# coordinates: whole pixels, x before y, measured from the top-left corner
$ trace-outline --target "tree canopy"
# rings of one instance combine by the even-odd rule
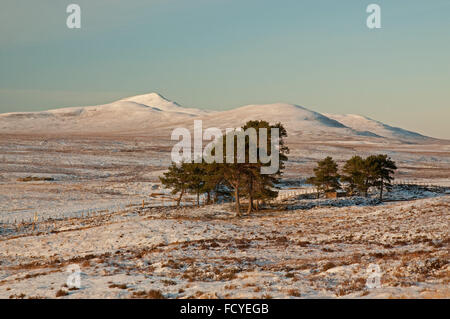
[[[207,194],[207,202],[211,202],[211,195],[223,194],[225,189],[234,195],[236,214],[241,215],[241,206],[240,201],[243,197],[248,199],[248,213],[258,208],[258,202],[274,198],[278,195],[275,186],[282,174],[289,150],[285,143],[287,132],[281,123],[272,125],[265,121],[249,121],[238,131],[230,132],[217,141],[211,153],[214,158],[215,148],[222,147],[222,158],[220,162],[215,161],[208,163],[204,160],[200,163],[184,163],[180,165],[172,164],[167,172],[160,179],[163,185],[172,189],[173,194],[180,193],[177,203],[179,206],[183,195],[187,192],[197,195],[197,204],[199,204],[199,194]],[[227,148],[233,147],[232,158],[227,158]],[[237,138],[243,138],[238,134],[245,134],[242,146]],[[243,156],[239,157],[238,149],[243,146]],[[277,136],[272,136],[272,129],[277,132]],[[253,133],[256,139],[250,138]]]

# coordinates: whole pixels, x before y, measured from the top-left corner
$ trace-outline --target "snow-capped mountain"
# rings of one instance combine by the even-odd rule
[[[209,113],[203,110],[181,107],[176,103],[166,99],[157,93],[151,93],[123,99],[108,104],[93,106],[63,108],[39,112],[19,112],[0,114],[0,131],[5,132],[33,132],[38,133],[73,132],[80,132],[125,133],[131,131],[152,129],[163,126],[170,126],[173,122],[186,121]]]
[[[325,113],[324,115],[341,123],[348,127],[349,127],[358,131],[368,131],[387,138],[396,139],[427,139],[428,137],[415,132],[410,131],[400,128],[391,126],[364,116],[353,114],[337,115],[339,114],[329,114]]]
[[[211,127],[228,128],[239,127],[249,120],[266,120],[272,123],[281,122],[287,129],[290,136],[298,136],[305,139],[347,139],[351,138],[366,139],[391,139],[411,142],[430,138],[417,133],[394,127],[385,124],[359,115],[344,115],[322,114],[298,105],[282,103],[243,106],[235,109],[224,111],[210,111],[183,107],[177,103],[169,100],[157,93],[150,93],[122,99],[118,101],[102,105],[92,106],[63,108],[39,112],[28,112],[0,114],[0,133],[16,133],[20,132],[33,133],[106,133],[117,134],[142,133],[148,135],[160,135],[162,130],[171,129],[178,127],[192,127],[194,119],[202,119],[204,128]]]
[[[192,115],[203,115],[207,113],[206,111],[198,109],[192,108],[186,108],[173,101],[167,99],[161,95],[157,93],[151,93],[147,94],[139,95],[123,99],[115,103],[123,102],[121,103],[128,102],[132,102],[149,107],[162,111],[176,113]]]
[[[348,127],[337,121],[327,117],[319,113],[298,105],[282,103],[274,103],[276,104],[249,105],[230,110],[208,115],[201,118],[207,126],[221,127],[219,128],[240,126],[251,120],[265,120],[272,123],[277,122],[281,122],[286,128],[290,135],[294,135],[311,138],[318,137],[368,136],[377,137],[377,135],[366,132],[360,132]]]

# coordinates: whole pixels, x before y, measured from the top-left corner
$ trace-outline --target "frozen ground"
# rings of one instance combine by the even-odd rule
[[[311,194],[290,195],[310,191],[303,181],[310,175],[317,160],[331,154],[342,167],[344,161],[354,155],[389,154],[399,165],[396,180],[450,186],[450,150],[448,142],[430,140],[410,144],[386,139],[330,134],[310,136],[299,131],[289,135],[288,144],[291,150],[281,195],[289,196],[272,209],[238,219],[227,204],[196,208],[154,207],[174,204],[167,190],[159,189],[158,178],[170,163],[170,130],[161,128],[144,133],[129,133],[128,129],[112,134],[57,134],[5,133],[0,134],[0,298],[55,298],[58,291],[62,298],[122,298],[145,297],[187,298],[294,297],[449,297],[448,248],[449,205],[450,195],[441,190],[396,188],[395,192],[386,195],[387,202],[381,205],[374,199],[361,198],[332,200],[305,199]],[[367,270],[370,264],[378,264],[381,270],[381,289],[366,289]],[[75,264],[81,266],[81,289],[69,289],[65,285],[68,276],[67,267]],[[211,120],[211,115],[201,115]]]
[[[140,298],[160,296],[167,298],[292,298],[338,297],[449,298],[449,249],[450,195],[442,193],[431,198],[385,203],[381,205],[347,202],[344,207],[333,207],[325,200],[316,200],[315,207],[296,208],[294,204],[301,206],[302,200],[291,199],[277,208],[238,218],[234,217],[228,204],[216,205],[197,208],[187,207],[178,209],[168,207],[152,208],[131,207],[115,213],[108,213],[38,222],[33,231],[31,223],[13,228],[9,225],[2,225],[0,241],[0,298],[55,298],[58,291],[63,290],[61,298]],[[81,272],[81,289],[70,289],[65,286],[68,277],[67,266],[79,265]],[[369,265],[373,264],[380,266],[381,287],[370,289],[366,287]]]
[[[63,216],[77,216],[83,213],[106,210],[116,211],[129,205],[139,205],[143,201],[151,203],[157,199],[150,194],[162,192],[153,188],[159,177],[170,163],[170,153],[172,142],[168,140],[170,132],[160,132],[161,136],[72,136],[1,135],[0,140],[0,221],[19,221],[34,218],[35,213],[39,218],[59,218]],[[425,144],[363,143],[359,141],[306,141],[294,135],[287,141],[291,150],[285,178],[294,180],[297,184],[293,188],[305,188],[298,181],[304,181],[311,173],[316,161],[328,155],[332,155],[342,167],[345,160],[356,154],[365,155],[380,153],[388,153],[396,162],[399,167],[396,177],[398,181],[409,181],[450,186],[450,152],[448,144]],[[38,180],[25,181],[28,176]]]
[[[213,126],[223,129],[242,125],[246,120],[263,119],[283,123],[288,131],[287,143],[291,150],[285,177],[297,180],[306,179],[311,173],[318,160],[330,155],[342,166],[345,160],[356,154],[363,156],[379,153],[386,153],[395,160],[399,168],[395,178],[399,180],[413,180],[440,184],[450,184],[450,141],[430,138],[357,115],[324,115],[301,106],[282,103],[262,105],[250,105],[222,112],[205,111],[184,107],[156,93],[151,93],[123,99],[104,105],[58,109],[40,112],[0,114],[0,221],[28,219],[36,214],[40,217],[76,216],[86,211],[115,210],[124,206],[150,200],[153,184],[170,163],[170,151],[175,142],[170,140],[172,129],[182,127],[191,129],[195,120],[202,120],[204,129]],[[32,181],[23,181],[29,176]]]

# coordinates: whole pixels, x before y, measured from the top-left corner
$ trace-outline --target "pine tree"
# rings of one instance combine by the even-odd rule
[[[379,192],[379,197],[382,202],[383,197],[383,193],[384,189],[389,191],[393,188],[391,183],[394,178],[392,176],[397,168],[395,162],[391,160],[388,156],[384,154],[374,155],[370,156],[365,160],[368,173],[372,185],[378,188]]]
[[[230,186],[233,191],[237,216],[241,216],[240,205],[240,201],[241,195],[245,186],[245,178],[246,178],[244,165],[237,163],[224,163],[219,166],[220,172],[224,179],[227,185]]]
[[[206,182],[205,169],[203,163],[187,163],[186,166],[186,173],[188,177],[187,191],[192,194],[196,195],[197,206],[200,206],[200,194],[205,192],[205,186]]]
[[[314,168],[314,172],[315,176],[308,178],[307,182],[316,186],[318,190],[318,198],[321,192],[325,193],[335,191],[341,188],[339,181],[338,167],[336,163],[332,158],[328,156],[324,159],[318,162],[318,167]]]
[[[268,164],[262,164],[260,160],[256,163],[248,163],[248,157],[250,145],[250,139],[246,138],[246,164],[246,182],[247,184],[246,193],[248,200],[248,206],[247,213],[249,213],[255,208],[254,204],[254,200],[267,200],[277,197],[278,193],[273,190],[276,183],[278,182],[287,161],[287,154],[289,153],[289,149],[285,144],[285,137],[287,137],[287,132],[281,123],[270,125],[269,122],[261,120],[257,120],[253,121],[249,121],[241,128],[244,130],[251,128],[255,129],[257,133],[257,139],[255,148],[259,155],[259,153],[262,146],[260,142],[261,136],[260,129],[267,129],[267,141],[264,146],[266,153],[271,156],[272,135],[271,134],[273,128],[278,129],[279,133],[278,147],[279,156],[278,171],[272,174],[261,174],[261,167]]]
[[[261,169],[274,163],[262,163],[259,158],[256,163],[250,163],[250,140],[248,136],[245,137],[245,159],[243,163],[238,161],[237,146],[237,137],[233,132],[217,141],[217,147],[223,147],[223,158],[221,163],[205,163],[185,163],[178,165],[172,164],[168,171],[160,179],[164,186],[173,189],[172,194],[181,193],[177,202],[179,206],[182,196],[187,192],[197,195],[197,205],[199,205],[199,196],[203,193],[207,193],[207,202],[210,203],[211,193],[227,195],[232,191],[236,204],[236,214],[240,216],[240,201],[243,196],[249,198],[248,213],[254,209],[254,200],[266,200],[276,197],[275,184],[279,181],[289,150],[284,139],[287,135],[285,128],[279,123],[272,125],[265,121],[249,121],[242,127],[244,131],[249,128],[255,128],[257,140],[255,146],[258,156],[261,147],[265,146],[259,142],[261,128],[267,129],[267,143],[265,152],[272,160],[271,148],[272,142],[271,129],[276,127],[279,131],[278,147],[279,157],[278,170],[270,174],[262,174]],[[234,157],[231,161],[226,158],[227,138],[234,138]],[[214,157],[215,147],[211,153]]]
[[[272,140],[271,129],[275,128],[279,130],[278,150],[279,156],[278,171],[272,174],[261,174],[261,168],[270,165],[270,163],[263,164],[260,160],[259,155],[256,163],[250,163],[250,138],[246,135],[245,144],[245,159],[244,163],[239,163],[237,159],[237,137],[232,134],[227,135],[222,141],[224,149],[224,157],[226,153],[226,139],[231,138],[235,138],[234,147],[234,161],[230,163],[224,160],[224,164],[220,165],[222,175],[227,184],[233,189],[236,205],[236,214],[240,216],[240,200],[243,196],[248,198],[248,207],[247,212],[250,213],[254,208],[254,199],[262,200],[276,197],[277,193],[273,189],[275,184],[281,175],[289,150],[285,143],[284,139],[287,135],[287,132],[280,122],[272,126],[266,121],[248,121],[242,128],[244,131],[250,128],[255,128],[257,140],[254,146],[257,154],[260,154],[260,148],[263,143],[260,143],[260,129],[263,128],[267,129],[267,135],[266,154],[272,157],[271,150]]]
[[[212,195],[214,192],[214,201],[216,200],[218,195],[226,195],[223,190],[223,176],[221,176],[219,166],[222,164],[214,163],[208,163],[204,162],[201,164],[203,172],[205,184],[203,186],[203,191],[207,194],[206,204],[210,204],[213,199]]]
[[[365,195],[367,198],[369,186],[371,186],[368,172],[367,161],[359,156],[354,156],[346,162],[343,168],[342,180],[348,183],[347,190],[350,195],[354,195],[356,193]]]
[[[190,178],[187,173],[188,167],[188,163],[182,163],[179,165],[172,163],[167,172],[164,173],[162,177],[159,178],[164,187],[172,189],[172,195],[179,193],[179,196],[177,200],[177,206],[180,206],[182,198],[189,186]]]

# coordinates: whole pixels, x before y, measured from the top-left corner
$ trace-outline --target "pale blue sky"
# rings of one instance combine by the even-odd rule
[[[450,0],[368,0],[303,0],[130,0],[126,1],[110,0],[2,0],[0,4],[0,112],[41,110],[58,107],[106,103],[122,97],[155,91],[185,106],[218,109],[226,109],[252,103],[288,102],[302,105],[319,112],[362,114],[384,122],[436,137],[450,138],[449,120],[450,112]],[[369,3],[378,3],[382,9],[382,30],[370,30],[364,25],[368,14],[364,11]],[[82,29],[69,31],[66,26],[66,6],[71,3],[80,4],[82,11]]]

